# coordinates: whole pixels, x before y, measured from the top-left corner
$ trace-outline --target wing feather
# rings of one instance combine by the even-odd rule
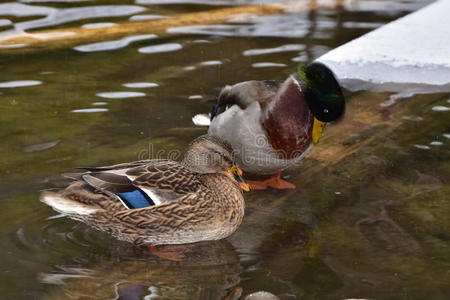
[[[113,165],[97,167],[80,167],[76,169],[80,169],[92,172],[103,171],[114,170],[129,169],[135,167],[162,161],[167,161],[169,160],[164,160],[160,159],[162,160],[142,160],[131,162],[117,164]]]
[[[283,82],[279,80],[267,80],[259,81],[253,80],[239,83],[232,86],[227,86],[222,89],[217,99],[217,104],[213,107],[211,115],[211,120],[228,109],[230,106],[236,105],[244,110],[255,102],[259,103],[263,110],[273,100]]]
[[[94,168],[84,168],[88,172],[76,174],[66,174],[65,176],[72,179],[85,182],[90,186],[110,196],[115,196],[111,199],[118,199],[117,193],[131,192],[139,189],[149,196],[152,201],[157,205],[178,199],[184,195],[195,192],[203,184],[199,179],[197,174],[191,171],[186,167],[178,162],[167,160],[143,160],[134,162]]]

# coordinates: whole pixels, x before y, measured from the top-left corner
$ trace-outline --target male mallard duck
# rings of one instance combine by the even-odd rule
[[[283,189],[290,188],[295,188],[295,185],[281,179],[280,174],[282,170],[296,163],[319,141],[326,123],[337,119],[343,115],[345,110],[345,100],[339,85],[332,71],[322,63],[313,62],[302,69],[296,74],[283,81],[270,80],[264,81],[247,81],[223,88],[212,111],[209,133],[220,137],[229,141],[235,150],[238,166],[246,172],[258,174],[276,174],[265,181],[247,181],[254,189],[264,189],[270,187]]]
[[[166,160],[145,160],[95,168],[85,168],[88,172],[76,174],[66,174],[66,177],[76,180],[61,193],[43,192],[40,199],[57,211],[66,214],[71,218],[82,221],[93,227],[111,234],[118,239],[134,243],[138,245],[183,244],[209,240],[223,239],[233,233],[241,223],[244,213],[244,201],[241,189],[248,191],[248,187],[241,178],[239,169],[234,165],[234,156],[230,145],[218,137],[205,135],[193,140],[181,162]]]

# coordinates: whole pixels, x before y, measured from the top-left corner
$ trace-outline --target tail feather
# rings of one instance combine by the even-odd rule
[[[57,193],[52,192],[48,191],[43,191],[40,196],[40,201],[52,207],[56,211],[69,215],[75,215],[86,216],[99,211],[101,209],[94,207],[90,206],[67,198]]]

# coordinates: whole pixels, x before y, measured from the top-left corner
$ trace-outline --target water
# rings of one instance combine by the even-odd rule
[[[206,127],[193,125],[192,117],[210,111],[208,100],[216,96],[222,86],[250,79],[281,79],[295,71],[297,63],[312,60],[333,48],[427,3],[418,1],[357,1],[342,8],[238,20],[229,23],[170,29],[170,34],[162,36],[132,36],[95,45],[79,45],[74,49],[0,56],[0,122],[1,126],[0,165],[0,240],[0,290],[2,299],[112,299],[228,299],[262,290],[268,291],[284,299],[447,299],[450,292],[449,179],[449,93],[403,95],[366,91],[349,93],[346,119],[327,128],[325,138],[299,166],[283,173],[299,186],[297,190],[246,193],[247,213],[243,224],[234,235],[223,241],[199,244],[183,262],[175,263],[158,259],[142,249],[115,240],[107,235],[58,214],[38,201],[39,190],[64,188],[69,182],[58,175],[79,166],[94,166],[174,154],[174,150],[184,150],[191,139],[206,132]],[[28,1],[0,3],[0,30],[4,32],[88,26],[109,26],[154,15],[168,17],[188,12],[217,9],[225,6],[260,3],[256,1],[171,1],[170,5],[157,1],[125,1],[110,3],[99,1]]]

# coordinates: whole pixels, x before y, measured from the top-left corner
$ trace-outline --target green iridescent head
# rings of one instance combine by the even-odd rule
[[[345,111],[345,100],[341,88],[332,71],[325,65],[319,62],[315,62],[301,66],[300,67],[297,73],[302,90],[306,97],[309,109],[317,119],[323,122],[328,122],[336,120],[343,116]]]

